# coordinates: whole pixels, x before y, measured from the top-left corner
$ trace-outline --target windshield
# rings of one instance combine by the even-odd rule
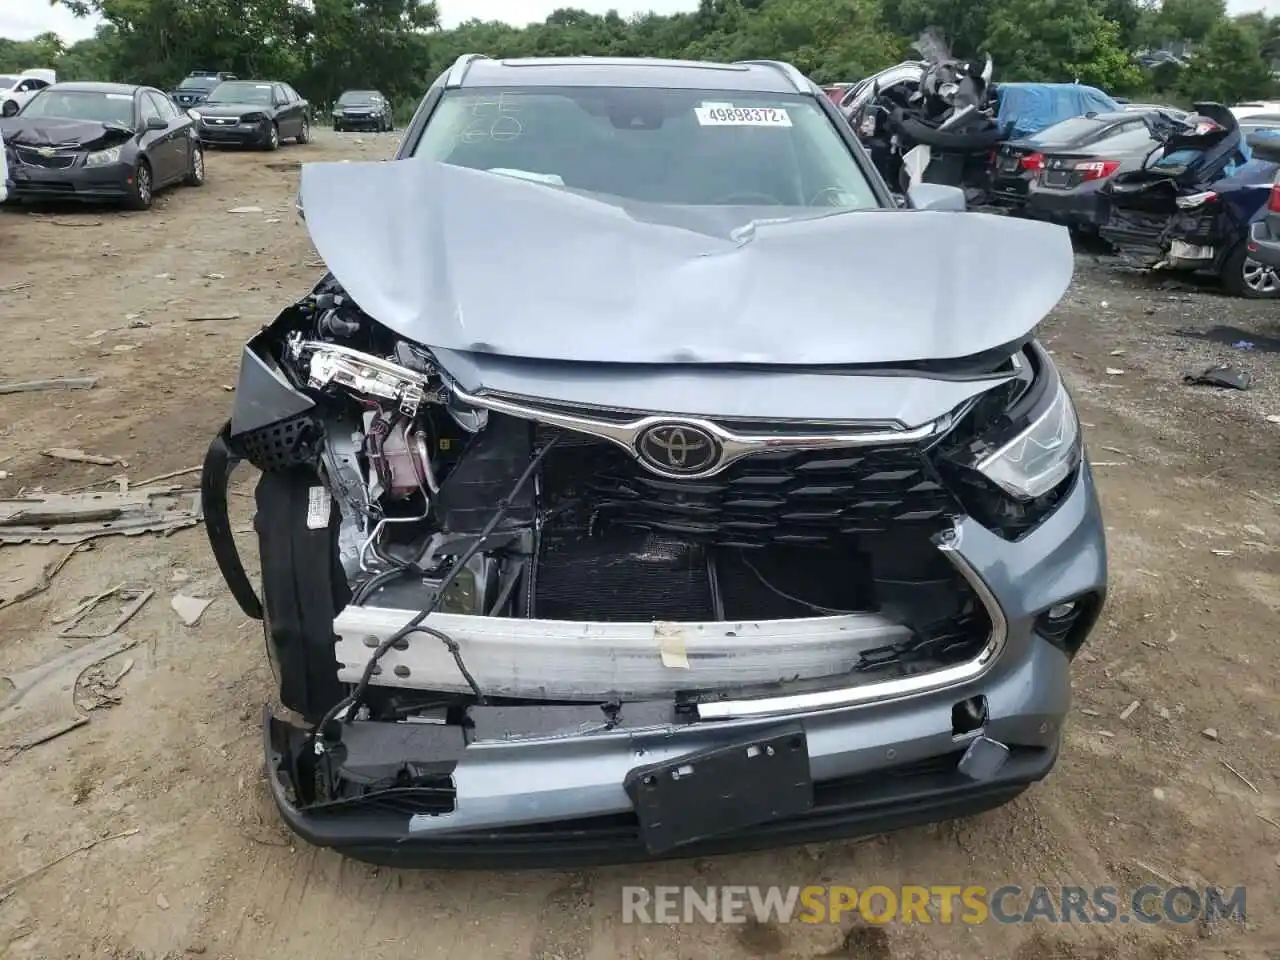
[[[811,208],[866,209],[879,207],[874,191],[843,140],[816,100],[797,95],[641,88],[571,87],[448,91],[413,150],[413,156],[471,168],[502,172],[569,188],[647,202],[675,205],[770,205]]]
[[[208,91],[218,86],[219,82],[216,77],[187,77],[180,82],[177,89],[182,90],[193,90]]]
[[[367,105],[373,103],[374,93],[369,91],[346,91],[338,98],[338,103],[342,105]]]
[[[228,103],[262,105],[272,105],[272,85],[268,83],[257,83],[245,81],[228,81],[220,84],[211,92],[206,102],[211,104],[218,103]]]
[[[128,93],[108,93],[50,88],[37,93],[26,105],[20,114],[25,118],[51,118],[114,123],[132,128],[134,124],[133,95]]]
[[[13,75],[0,75],[0,90],[8,90],[15,86],[20,82],[21,78]]]

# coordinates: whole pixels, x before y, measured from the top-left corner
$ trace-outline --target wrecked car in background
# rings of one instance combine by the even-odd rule
[[[308,230],[330,273],[245,345],[231,418],[209,448],[201,481],[210,547],[245,613],[262,620],[286,715],[263,712],[270,788],[283,818],[301,837],[360,859],[401,865],[618,861],[867,833],[976,812],[1007,802],[1053,768],[1070,699],[1070,663],[1096,621],[1107,588],[1104,532],[1073,403],[1034,329],[1067,289],[1074,263],[1061,227],[960,212],[958,190],[919,184],[900,210],[831,102],[793,67],[777,63],[708,64],[587,58],[503,61],[466,55],[431,85],[393,162],[305,164],[300,182]],[[256,493],[262,596],[253,588],[230,530],[226,484],[240,459],[262,470]],[[907,260],[932,266],[894,284]]]
[[[1093,114],[1066,119],[1029,138],[1004,144],[998,154],[993,179],[993,191],[1006,208],[1095,235],[1106,214],[1106,205],[1100,199],[1101,188],[1114,176],[1142,168],[1149,155],[1161,145],[1152,127],[1175,122],[1173,113],[1167,117],[1157,111],[1149,115],[1127,110],[1116,113]]]
[[[990,58],[971,62],[954,59],[945,40],[927,30],[915,41],[915,47],[926,59],[901,63],[859,82],[841,99],[841,110],[855,130],[883,178],[896,190],[904,190],[914,180],[964,188],[969,201],[981,200],[986,191],[986,173],[990,151],[1003,135],[993,116],[995,106],[989,95],[993,66]],[[915,150],[912,166],[919,169],[907,169],[904,158]]]
[[[2,122],[11,156],[11,200],[65,200],[118,202],[133,210],[150,209],[156,191],[173,184],[202,185],[205,178],[204,155],[191,118],[177,108],[165,94],[153,88],[121,84],[85,82],[56,84],[39,92],[18,116]]]
[[[1108,214],[1099,234],[1123,255],[1146,267],[1207,273],[1218,276],[1228,294],[1250,298],[1280,298],[1280,278],[1271,266],[1250,256],[1249,237],[1252,224],[1264,217],[1277,164],[1245,140],[1233,112],[1217,104],[1199,103],[1194,114],[1180,122],[1160,124],[1154,131],[1162,143],[1140,170],[1114,176],[1098,194]]]

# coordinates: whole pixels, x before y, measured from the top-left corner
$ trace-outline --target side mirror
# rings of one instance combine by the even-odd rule
[[[963,212],[967,209],[965,194],[962,188],[948,185],[927,183],[913,183],[907,193],[912,209],[948,212]]]
[[[151,117],[146,120],[145,129],[151,131],[167,130],[168,125],[167,121],[160,117]]]

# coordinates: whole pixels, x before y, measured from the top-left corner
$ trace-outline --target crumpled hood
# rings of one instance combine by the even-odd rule
[[[651,364],[876,364],[967,356],[1017,340],[1037,324],[1065,293],[1074,267],[1068,232],[1057,226],[985,215],[881,210],[782,220],[763,219],[794,208],[681,208],[604,199],[499,174],[410,159],[392,162],[305,164],[300,193],[311,238],[333,275],[365,312],[403,337],[429,347],[536,359]]]
[[[0,124],[5,142],[13,145],[70,147],[94,150],[108,148],[127,141],[135,135],[135,131],[126,126],[100,122],[53,118],[25,119],[20,115]]]

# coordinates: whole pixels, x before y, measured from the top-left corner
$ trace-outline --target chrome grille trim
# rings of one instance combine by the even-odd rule
[[[459,401],[467,405],[588,435],[616,444],[638,460],[637,443],[646,430],[662,425],[689,426],[705,431],[718,441],[720,451],[717,460],[705,469],[696,473],[667,472],[641,459],[646,470],[669,479],[684,480],[704,479],[716,475],[732,464],[754,454],[843,449],[854,447],[914,443],[945,433],[953,423],[950,415],[913,429],[886,429],[866,426],[841,432],[805,432],[812,424],[797,424],[797,432],[738,433],[706,418],[674,415],[646,415],[622,422],[519,402],[485,394],[472,395],[455,386],[451,388]]]

